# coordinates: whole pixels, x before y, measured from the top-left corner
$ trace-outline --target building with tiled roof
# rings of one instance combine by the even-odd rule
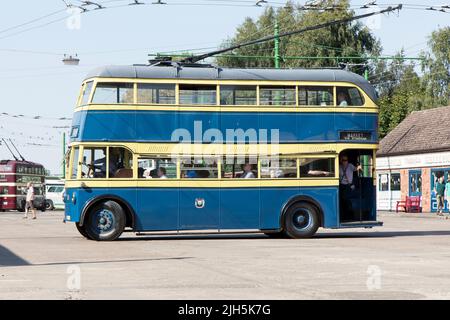
[[[397,201],[403,199],[407,196],[421,196],[422,212],[436,212],[437,206],[433,190],[438,177],[444,176],[445,181],[450,178],[450,106],[412,112],[393,130],[387,136],[381,140],[377,156],[377,204],[379,210],[395,210]],[[448,204],[446,203],[446,211],[448,211]]]

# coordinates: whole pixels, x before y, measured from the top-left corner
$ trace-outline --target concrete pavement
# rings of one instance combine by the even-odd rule
[[[62,212],[40,213],[37,220],[22,220],[19,213],[0,213],[0,299],[367,299],[450,299],[450,220],[434,217],[426,219],[419,216],[381,214],[379,219],[385,222],[385,227],[373,229],[320,230],[315,238],[301,240],[271,239],[259,234],[228,235],[162,236],[137,237],[128,232],[115,242],[92,242],[81,237],[72,223],[62,224]]]

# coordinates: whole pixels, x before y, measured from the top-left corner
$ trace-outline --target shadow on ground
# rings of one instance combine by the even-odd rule
[[[0,265],[1,267],[10,266],[25,266],[30,265],[30,263],[24,259],[15,254],[4,246],[0,245]]]
[[[185,240],[237,240],[241,239],[246,240],[270,239],[266,235],[257,233],[253,234],[237,234],[214,234],[182,235],[161,235],[155,234],[141,235],[137,237],[122,237],[115,241],[150,241]],[[405,237],[428,236],[450,236],[450,230],[439,230],[435,231],[392,231],[370,232],[352,232],[330,233],[318,233],[312,238],[315,239],[351,238],[386,238]],[[285,240],[288,238],[280,238],[280,240]]]

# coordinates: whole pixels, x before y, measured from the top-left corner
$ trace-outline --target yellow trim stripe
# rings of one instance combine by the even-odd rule
[[[306,107],[288,106],[271,107],[265,106],[261,106],[257,107],[253,106],[200,106],[194,105],[190,106],[164,105],[134,105],[118,104],[102,105],[93,105],[77,107],[74,112],[89,111],[158,111],[189,112],[269,112],[280,112],[293,113],[293,112],[308,113],[378,113],[379,111],[377,107],[332,107],[310,106]]]
[[[310,179],[306,178],[304,179],[138,179],[101,179],[91,180],[87,179],[81,180],[66,180],[66,188],[79,188],[83,187],[90,188],[239,188],[262,187],[266,188],[277,187],[314,187],[339,186],[339,179],[335,178],[326,178],[322,179],[318,178]]]

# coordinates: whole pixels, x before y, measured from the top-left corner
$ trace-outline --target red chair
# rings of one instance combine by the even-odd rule
[[[422,209],[420,205],[421,200],[421,196],[406,196],[406,199],[404,200],[397,201],[396,206],[396,212],[398,212],[399,208],[403,208],[404,213],[405,212],[422,212]]]

